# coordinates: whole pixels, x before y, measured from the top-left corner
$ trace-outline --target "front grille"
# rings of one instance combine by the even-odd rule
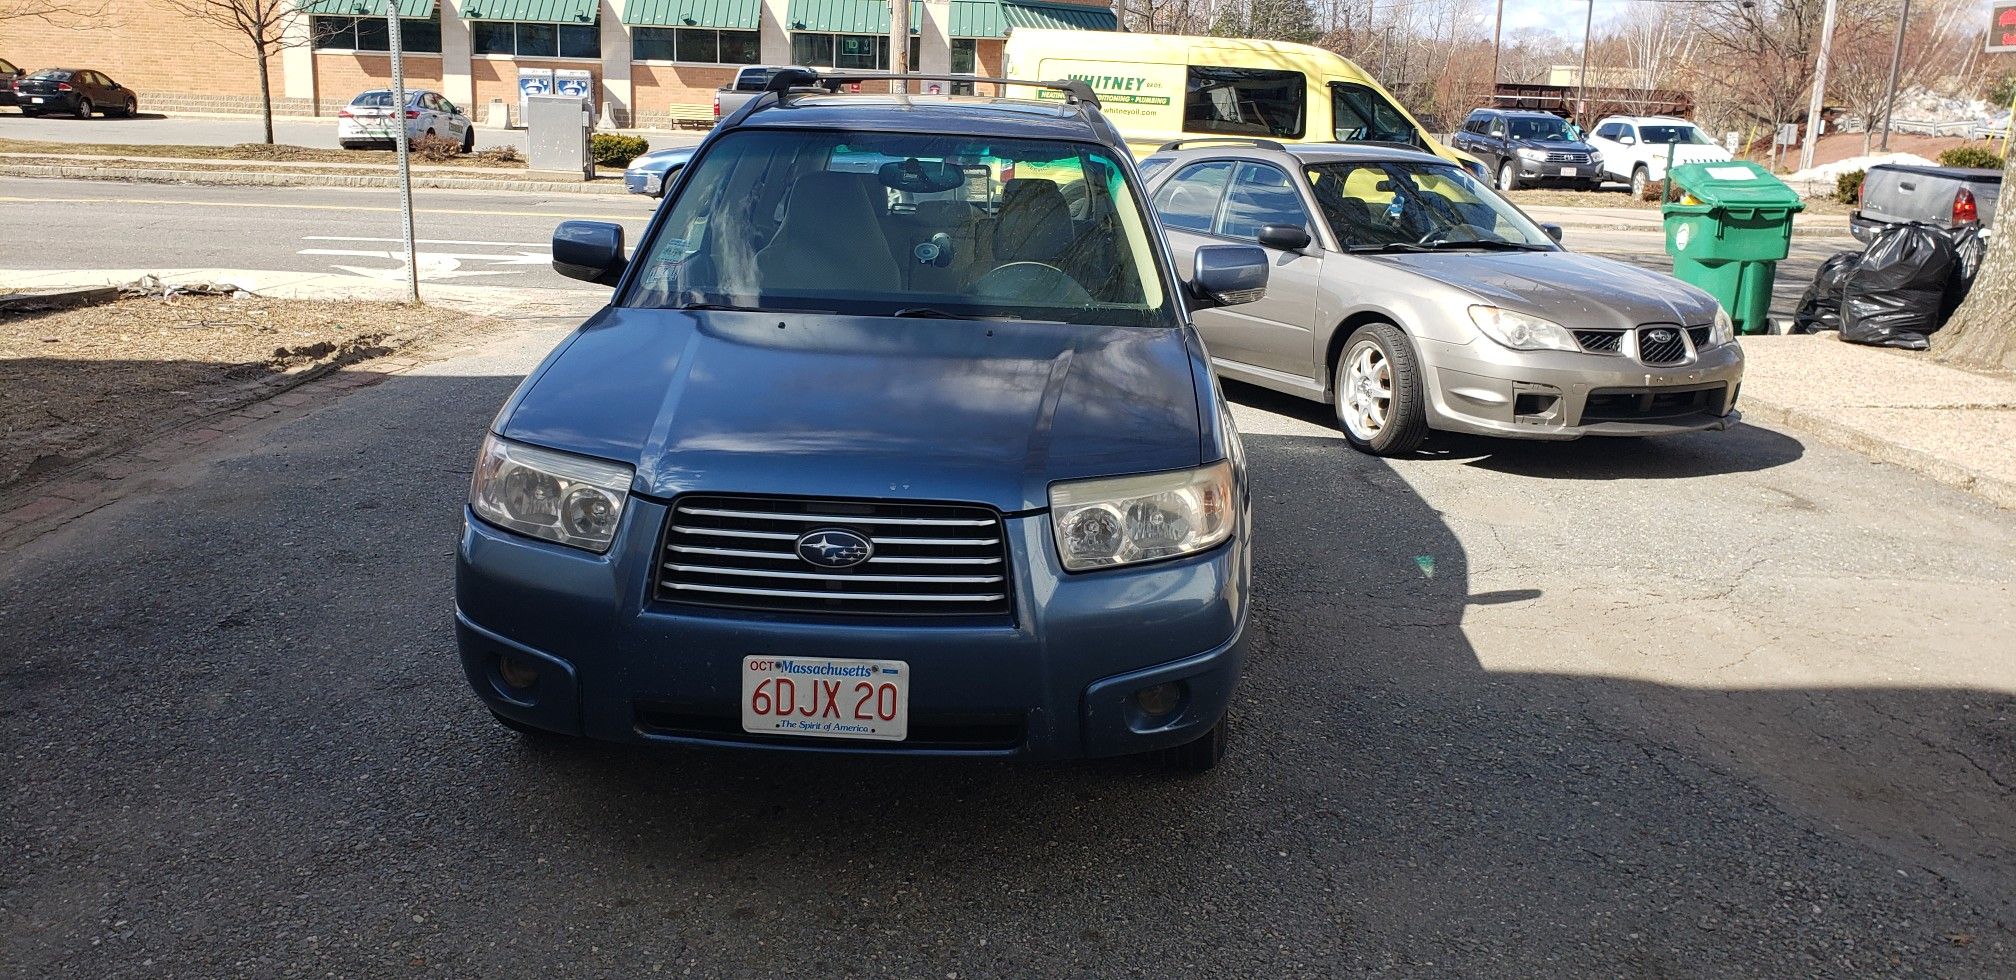
[[[1727,384],[1718,382],[1710,384],[1653,388],[1617,388],[1595,389],[1586,398],[1580,424],[1623,421],[1641,422],[1674,419],[1700,414],[1721,415]]]
[[[1567,151],[1550,151],[1547,156],[1547,161],[1551,163],[1570,164],[1587,164],[1590,158],[1587,153]]]
[[[1010,612],[1007,553],[1001,518],[994,510],[975,506],[812,499],[690,496],[676,500],[665,534],[655,595],[660,601],[718,607],[787,612],[884,615],[1001,616]],[[846,529],[871,540],[872,557],[850,568],[830,569],[800,558],[796,542],[807,533],[824,529]]]
[[[1694,326],[1685,329],[1695,349],[1699,351],[1707,347],[1711,337],[1711,326]]]
[[[1605,354],[1620,354],[1623,334],[1622,330],[1575,330],[1573,334],[1577,342],[1584,351]]]
[[[1687,347],[1681,330],[1676,327],[1662,326],[1640,327],[1637,333],[1639,359],[1647,365],[1663,365],[1679,363],[1687,356]],[[1654,334],[1664,334],[1669,338],[1663,341],[1653,339]]]

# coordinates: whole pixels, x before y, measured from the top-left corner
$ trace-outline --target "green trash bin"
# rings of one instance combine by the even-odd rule
[[[1722,304],[1740,334],[1769,333],[1768,316],[1777,261],[1788,256],[1794,214],[1804,209],[1798,194],[1759,165],[1745,161],[1722,161],[1679,165],[1668,170],[1668,181],[1683,192],[1680,199],[1662,205],[1667,249],[1674,262],[1674,276],[1710,293]]]

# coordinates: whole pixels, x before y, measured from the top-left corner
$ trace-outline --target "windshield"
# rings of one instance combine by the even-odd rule
[[[37,80],[68,81],[73,77],[73,71],[58,69],[43,69],[30,74],[28,78]]]
[[[1643,143],[1654,145],[1705,145],[1711,142],[1705,134],[1692,125],[1641,125],[1639,129]]]
[[[1371,161],[1309,164],[1304,170],[1319,206],[1341,245],[1349,252],[1414,248],[1510,247],[1552,250],[1556,247],[1546,233],[1495,192],[1482,185],[1459,167],[1442,163]]]
[[[1425,147],[1415,127],[1399,109],[1370,87],[1358,84],[1333,82],[1331,86],[1333,111],[1333,139],[1339,142],[1389,142]]]
[[[393,103],[392,92],[385,90],[376,90],[362,93],[355,97],[350,105],[361,107],[391,107]],[[417,93],[409,93],[409,100],[417,95]]]
[[[1507,120],[1513,138],[1546,141],[1564,141],[1572,139],[1565,121],[1557,117],[1514,117]]]
[[[641,252],[642,270],[626,305],[662,308],[705,306],[877,316],[999,317],[1109,325],[1168,326],[1176,321],[1157,269],[1152,239],[1120,165],[1101,147],[1071,142],[942,135],[749,130],[728,134],[707,150]]]

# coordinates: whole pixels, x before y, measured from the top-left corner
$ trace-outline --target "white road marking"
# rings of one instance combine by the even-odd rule
[[[547,248],[551,242],[509,242],[493,241],[416,239],[416,244],[486,246],[516,248]],[[312,235],[303,237],[304,241],[361,242],[376,242],[402,244],[404,239],[375,237],[343,236],[326,236]]]

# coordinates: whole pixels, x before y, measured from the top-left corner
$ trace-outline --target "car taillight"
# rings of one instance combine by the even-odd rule
[[[415,119],[419,118],[419,111],[414,109],[408,109],[405,114],[407,119]]]
[[[717,93],[713,100],[713,114],[717,121],[721,118],[722,112],[720,100]]]
[[[1865,174],[1865,179],[1857,184],[1857,199],[1856,203],[1858,210],[1862,207],[1864,203],[1866,195],[1867,180]]]
[[[1971,224],[1979,222],[1979,215],[1977,206],[1974,196],[1969,189],[1962,188],[1956,193],[1952,207],[1952,223],[1957,224]]]
[[[71,85],[67,83],[59,83],[56,90],[63,92],[69,92],[73,90]]]
[[[339,109],[338,116],[340,118],[354,118],[353,114],[346,108],[342,109]]]

